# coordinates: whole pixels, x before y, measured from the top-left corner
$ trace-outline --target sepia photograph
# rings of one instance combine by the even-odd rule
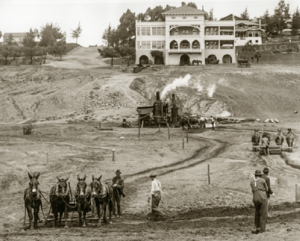
[[[300,115],[300,0],[205,0],[201,1],[159,0],[0,0],[0,241],[98,241],[102,240],[119,241],[225,241],[300,241]]]

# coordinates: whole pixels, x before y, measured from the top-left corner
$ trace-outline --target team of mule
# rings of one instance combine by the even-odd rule
[[[92,177],[92,181],[88,187],[86,181],[86,174],[82,179],[78,174],[77,179],[78,180],[75,191],[73,195],[68,179],[59,178],[57,177],[58,182],[50,189],[49,198],[54,219],[53,227],[57,227],[58,215],[59,213],[59,224],[61,224],[62,214],[64,213],[65,224],[64,228],[68,228],[67,220],[69,211],[77,210],[79,218],[79,226],[86,227],[86,216],[87,212],[91,211],[92,199],[95,203],[96,211],[98,219],[98,226],[101,226],[101,220],[107,223],[106,216],[106,209],[109,208],[109,223],[112,223],[112,213],[115,214],[115,199],[118,207],[118,215],[120,215],[120,209],[118,200],[120,200],[117,184],[113,186],[110,184],[102,182],[102,175],[98,178]],[[24,191],[25,219],[26,217],[26,210],[29,218],[29,229],[37,228],[37,222],[39,218],[38,214],[41,206],[42,209],[42,201],[41,196],[43,195],[38,187],[39,185],[38,179],[41,173],[34,173],[32,176],[29,172],[28,175],[30,180],[29,187]],[[75,202],[75,206],[70,205],[71,200],[74,196]],[[32,213],[33,209],[34,216]]]
[[[288,131],[285,135],[280,128],[279,130],[278,128],[278,132],[274,140],[277,146],[282,146],[284,142],[284,138],[285,139],[290,151],[292,151],[292,148],[294,144],[295,139],[295,135],[292,133],[291,128],[288,128]],[[254,129],[254,133],[251,139],[252,145],[253,143],[253,150],[256,150],[258,146],[260,146],[261,141],[262,143],[263,138],[267,138],[268,139],[268,143],[270,144],[271,138],[271,134],[266,132],[264,132],[261,134],[260,135],[258,129]]]

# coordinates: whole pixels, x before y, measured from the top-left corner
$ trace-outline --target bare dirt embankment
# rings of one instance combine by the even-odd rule
[[[22,240],[27,239],[50,240],[94,240],[100,237],[109,240],[199,240],[297,240],[300,234],[299,221],[299,204],[295,203],[295,184],[299,183],[300,171],[296,166],[300,151],[297,142],[293,152],[266,158],[252,151],[250,140],[254,127],[276,134],[277,128],[293,128],[293,132],[299,135],[300,127],[298,116],[292,112],[298,109],[300,72],[298,66],[274,65],[254,65],[249,69],[238,69],[233,65],[181,67],[153,67],[138,74],[123,72],[121,67],[107,67],[84,69],[66,69],[43,66],[0,67],[0,122],[0,180],[1,184],[0,207],[0,229],[0,240]],[[87,182],[91,183],[91,175],[102,175],[107,180],[113,178],[115,169],[121,169],[126,185],[123,206],[124,217],[113,220],[113,225],[105,225],[98,230],[95,222],[90,221],[87,228],[78,227],[76,213],[69,214],[74,221],[69,224],[70,228],[66,231],[61,227],[54,229],[51,223],[45,226],[40,222],[38,230],[23,230],[24,212],[22,193],[28,185],[27,172],[41,172],[39,188],[47,193],[56,182],[56,176],[63,177],[69,176],[72,188],[76,185],[76,174],[87,175]],[[182,151],[182,138],[186,136],[186,131],[171,128],[171,141],[167,136],[167,129],[161,127],[161,132],[154,128],[142,129],[142,138],[137,138],[137,128],[125,129],[117,128],[124,116],[130,121],[136,121],[136,106],[154,103],[156,89],[161,91],[176,78],[184,76],[191,73],[191,80],[202,85],[205,91],[199,92],[192,88],[182,87],[175,89],[180,112],[218,114],[227,111],[237,117],[276,118],[280,120],[280,124],[247,123],[228,126],[219,126],[216,132],[209,130],[189,131],[189,140]],[[266,234],[254,235],[249,233],[253,227],[253,213],[252,196],[249,183],[253,172],[269,165],[274,194],[270,201],[270,214]],[[163,198],[161,206],[169,219],[164,222],[150,222],[145,219],[149,208],[147,199],[150,189],[149,174],[154,170],[163,186]],[[20,122],[31,118],[35,120],[33,136],[23,136]],[[102,127],[109,126],[115,127],[113,131],[100,131],[94,128],[98,121],[103,122]],[[205,89],[214,83],[216,87],[213,97],[209,97]],[[207,184],[207,164],[210,164],[211,185]],[[50,206],[44,201],[44,211],[46,216]],[[116,159],[112,162],[112,149],[115,149]],[[86,49],[74,50],[73,56]]]

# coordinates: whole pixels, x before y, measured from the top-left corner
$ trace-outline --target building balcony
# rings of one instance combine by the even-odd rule
[[[200,34],[196,34],[192,35],[170,35],[167,37],[177,39],[194,38],[200,38]]]
[[[202,53],[202,49],[198,49],[186,48],[182,48],[180,49],[169,49],[168,52],[170,54],[200,54]]]

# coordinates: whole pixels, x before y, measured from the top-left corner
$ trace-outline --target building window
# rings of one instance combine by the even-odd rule
[[[220,41],[220,48],[223,49],[233,49],[234,47],[234,41]]]
[[[176,19],[176,17],[172,17],[172,19]]]
[[[205,35],[218,35],[218,27],[206,27],[205,31]]]
[[[140,27],[137,27],[137,35],[140,35]]]
[[[152,27],[152,35],[157,35],[157,30],[156,32],[157,28],[156,27]]]
[[[249,37],[252,37],[252,33],[249,33]]]
[[[184,19],[186,19],[186,17],[181,17]]]
[[[194,17],[194,19],[198,19],[198,17]]]
[[[208,49],[218,49],[218,41],[205,41],[205,48]]]
[[[152,49],[165,49],[165,41],[152,41]]]
[[[141,41],[137,41],[137,49],[141,49],[140,42]]]
[[[156,49],[157,48],[156,45],[156,41],[152,41],[152,49]]]
[[[150,36],[150,27],[142,27],[142,35],[145,35]]]
[[[256,40],[256,44],[257,43],[260,41]]]
[[[161,32],[161,27],[158,27],[157,30],[157,35],[162,35]]]
[[[152,35],[161,35],[159,36],[164,35],[165,35],[165,27],[152,27]]]
[[[142,41],[142,49],[150,49],[150,41]]]
[[[257,34],[256,32],[255,37],[259,37],[258,32]]]

